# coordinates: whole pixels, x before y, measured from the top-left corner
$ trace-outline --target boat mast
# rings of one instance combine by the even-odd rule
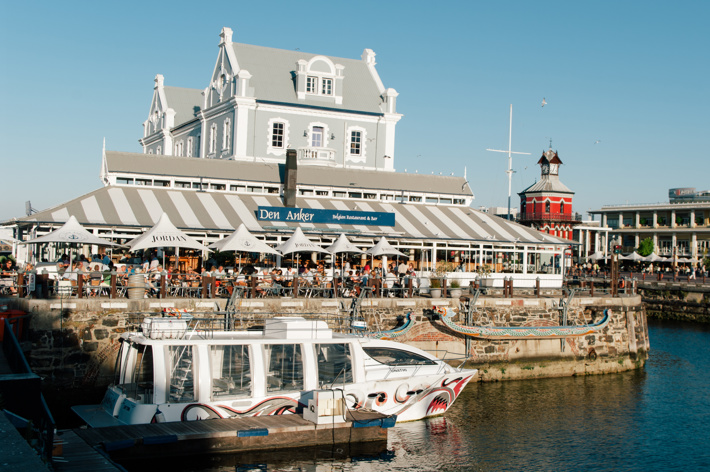
[[[500,152],[506,152],[508,155],[508,168],[506,172],[508,176],[508,202],[507,219],[511,221],[511,200],[512,178],[513,171],[512,168],[512,154],[530,155],[530,153],[522,152],[516,152],[512,151],[512,123],[513,107],[511,103],[510,108],[509,140],[509,145],[507,150],[487,149],[487,151]]]

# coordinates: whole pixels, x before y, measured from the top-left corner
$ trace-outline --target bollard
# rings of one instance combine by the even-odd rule
[[[340,286],[339,280],[340,282],[340,277],[337,277],[337,276],[333,278],[333,290],[334,298],[338,298],[339,294],[339,284]]]
[[[594,282],[592,281],[590,281],[590,296],[593,297],[594,297]]]
[[[408,292],[408,296],[410,299],[413,295],[413,281],[412,277],[409,277],[408,282],[408,287],[407,285]]]
[[[536,277],[536,285],[535,292],[536,298],[540,298],[540,281],[539,277]]]
[[[513,286],[514,286],[513,282],[513,277],[511,276],[509,280],[509,294],[510,298],[512,298],[514,297],[514,293]]]
[[[166,298],[166,273],[167,272],[163,271],[160,276],[160,280],[159,284],[160,284],[159,298],[162,299]]]
[[[298,298],[299,286],[299,280],[300,278],[296,275],[293,280],[292,285],[292,297],[294,298]]]
[[[444,277],[442,280],[442,298],[447,298],[447,279]]]
[[[117,273],[114,269],[110,274],[111,275],[110,282],[110,292],[109,297],[114,300],[117,296]]]
[[[84,284],[83,273],[80,269],[77,274],[77,298],[83,298],[83,286]]]
[[[250,277],[250,279],[249,284],[251,289],[250,292],[250,297],[252,298],[256,298],[257,294],[256,288],[257,286],[257,278],[253,273]]]

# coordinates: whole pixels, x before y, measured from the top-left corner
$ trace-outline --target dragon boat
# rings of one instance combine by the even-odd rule
[[[463,335],[478,338],[496,340],[539,339],[555,339],[582,336],[601,332],[610,323],[610,311],[605,309],[603,318],[595,324],[562,326],[531,326],[509,327],[465,326],[454,323],[453,319],[455,315],[454,311],[449,308],[439,308],[433,307],[439,313],[444,324],[451,330]]]

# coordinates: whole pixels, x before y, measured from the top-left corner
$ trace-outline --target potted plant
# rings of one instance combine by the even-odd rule
[[[484,264],[483,266],[479,267],[477,271],[480,279],[480,287],[493,287],[493,280],[488,278],[492,272],[492,267],[488,264]]]
[[[430,280],[430,288],[429,292],[432,298],[440,298],[441,296],[441,281],[442,280],[437,277],[432,277]]]
[[[457,279],[453,279],[451,282],[449,291],[451,298],[457,299],[461,297],[462,293],[462,291],[460,285],[460,281]]]

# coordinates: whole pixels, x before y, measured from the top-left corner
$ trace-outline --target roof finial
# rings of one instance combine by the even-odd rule
[[[550,138],[550,139],[549,143],[550,141],[549,148],[551,151],[552,147],[552,138]]]

